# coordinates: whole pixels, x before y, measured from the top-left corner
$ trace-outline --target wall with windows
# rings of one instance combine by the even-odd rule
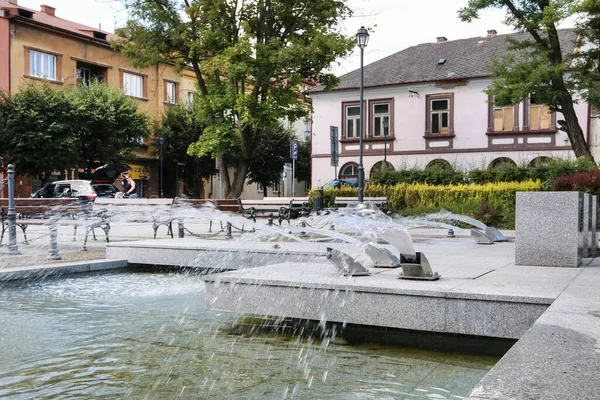
[[[557,121],[563,117],[556,113],[550,113],[547,106],[537,103],[534,94],[522,103],[508,107],[496,107],[484,91],[491,82],[488,78],[469,80],[425,83],[374,88],[366,88],[364,92],[364,120],[361,127],[358,121],[359,113],[359,90],[346,90],[311,93],[314,110],[313,118],[312,185],[319,186],[336,177],[352,177],[359,160],[359,133],[363,131],[363,162],[366,180],[385,161],[394,168],[402,166],[424,166],[433,160],[442,159],[464,168],[487,167],[494,159],[507,158],[517,163],[527,163],[538,157],[551,156],[572,157],[573,153],[566,134],[557,130]],[[337,171],[330,164],[330,126],[339,126],[339,144],[340,156]],[[588,108],[587,104],[577,104],[576,111],[585,135],[587,135]]]
[[[4,75],[10,76],[10,91],[14,92],[26,84],[47,82],[58,87],[80,84],[88,84],[93,81],[98,81],[123,90],[138,101],[139,110],[148,112],[152,118],[158,118],[165,108],[179,101],[189,101],[195,91],[195,77],[192,71],[184,70],[178,74],[170,65],[163,65],[147,68],[134,68],[126,57],[112,50],[108,44],[100,43],[89,40],[82,33],[71,34],[32,24],[0,18],[0,51],[4,40],[10,40],[10,55],[7,59],[2,56],[0,62],[8,62],[9,75],[4,68],[0,68],[0,85]],[[155,151],[150,143],[145,143],[140,137],[140,146],[135,155],[128,163],[152,171],[138,183],[145,185],[146,197],[157,197],[159,193],[159,183],[158,162]],[[10,27],[10,36],[5,34],[7,23]],[[28,178],[26,184],[31,190],[32,184]]]

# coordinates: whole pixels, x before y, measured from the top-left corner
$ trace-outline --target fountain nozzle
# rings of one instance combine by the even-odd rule
[[[428,280],[430,281],[439,279],[440,275],[436,272],[434,273],[431,268],[429,262],[423,253],[417,251],[414,258],[410,258],[402,254],[400,256],[400,266],[402,271],[399,277],[400,279],[423,280]]]

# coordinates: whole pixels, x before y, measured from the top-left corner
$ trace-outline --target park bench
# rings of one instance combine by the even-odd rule
[[[387,197],[363,197],[363,203],[367,204],[371,204],[376,206],[385,212],[387,209]],[[358,197],[336,197],[334,200],[334,208],[345,206],[344,207],[350,206],[354,206],[358,204]]]
[[[96,228],[101,228],[105,231],[107,239],[110,226],[100,218],[96,218],[92,217],[86,204],[75,198],[15,198],[15,210],[17,215],[16,224],[21,230],[23,234],[25,244],[29,244],[27,237],[27,228],[31,225],[46,225],[50,227],[51,233],[51,253],[55,258],[59,258],[56,240],[56,233],[57,225],[66,225],[73,226],[74,230],[73,235],[73,242],[76,238],[77,228],[81,226],[86,227],[86,235],[82,249],[86,250],[87,239],[89,232]],[[7,217],[9,201],[8,199],[0,199],[0,220],[2,224],[2,233],[0,237],[0,244],[1,246],[9,222]]]
[[[171,212],[176,200],[172,198],[165,199],[161,198],[137,198],[133,199],[127,198],[97,198],[95,201],[92,215],[99,216],[104,219],[108,224],[110,221],[129,222],[150,222],[154,231],[154,238],[156,238],[158,228],[163,225],[167,227],[167,234],[173,237],[172,221],[175,219]]]
[[[219,211],[228,213],[239,214],[239,208],[237,200],[233,199],[199,199],[177,198],[173,207],[174,209],[174,216],[179,222],[179,238],[184,236],[184,229],[194,236],[202,236],[204,235],[194,233],[183,226],[184,220],[194,219],[197,215],[185,211],[189,208],[194,209],[199,209],[205,207],[213,207]],[[227,225],[227,232],[230,232],[232,227],[237,229],[243,232],[243,226],[240,228],[233,226],[229,223]],[[212,234],[212,230],[214,221],[209,218],[209,234]],[[219,220],[221,228],[218,233],[226,231],[226,227],[223,225],[223,221]]]
[[[268,218],[269,224],[273,224],[273,214],[277,212],[279,224],[284,220],[288,221],[296,215],[308,215],[309,211],[309,197],[266,197],[260,200],[238,199],[239,211],[243,216],[256,222],[256,217],[263,216]]]

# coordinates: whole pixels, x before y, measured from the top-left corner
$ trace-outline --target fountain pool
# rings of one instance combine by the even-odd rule
[[[205,310],[204,283],[200,276],[152,272],[120,271],[107,273],[79,275],[46,280],[3,283],[0,292],[0,398],[136,398],[269,399],[303,398],[308,399],[459,399],[464,398],[500,358],[493,356],[472,356],[372,344],[346,345],[333,340],[286,335],[234,334],[230,327],[239,321],[237,315]]]

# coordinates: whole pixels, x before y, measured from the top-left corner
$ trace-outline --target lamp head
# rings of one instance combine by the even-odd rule
[[[364,49],[368,44],[369,38],[369,34],[367,29],[363,26],[361,26],[355,35],[358,47],[362,49]]]

